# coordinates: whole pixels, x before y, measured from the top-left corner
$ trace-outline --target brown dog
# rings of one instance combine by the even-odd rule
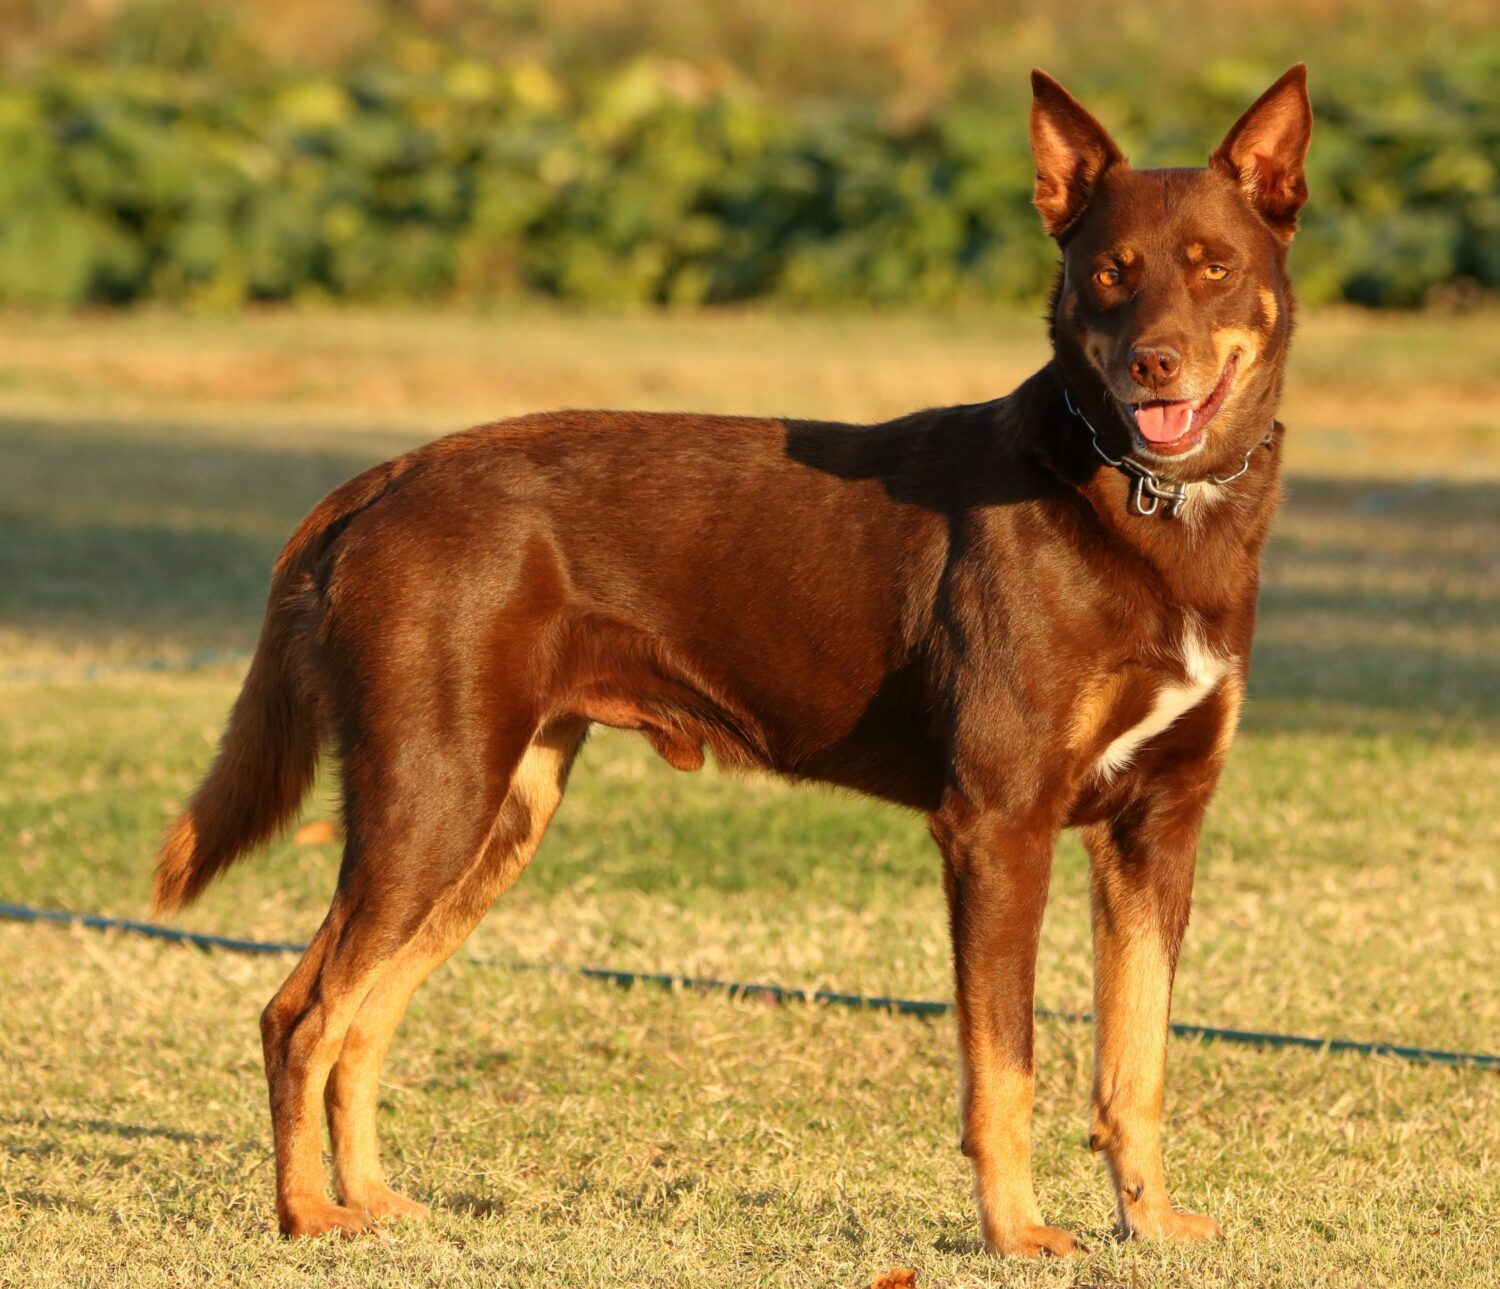
[[[1054,844],[1061,828],[1081,828],[1091,857],[1096,963],[1097,1070],[1090,1142],[1110,1163],[1123,1233],[1193,1239],[1217,1234],[1215,1221],[1174,1211],[1164,1186],[1159,1140],[1170,989],[1189,909],[1199,829],[1234,731],[1250,655],[1260,551],[1277,500],[1281,429],[1273,424],[1292,319],[1284,257],[1306,194],[1302,168],[1312,123],[1301,65],[1250,107],[1202,170],[1132,170],[1101,125],[1054,81],[1036,72],[1031,127],[1038,207],[1063,256],[1051,314],[1055,358],[1008,397],[872,425],[576,411],[525,417],[449,436],[358,476],[322,501],[279,556],[260,643],[212,770],[165,840],[155,884],[159,908],[182,907],[239,854],[265,840],[297,809],[325,744],[342,762],[347,841],[334,902],[310,948],[262,1016],[283,1231],[306,1236],[424,1210],[385,1185],[375,1135],[377,1074],[410,995],[524,869],[541,840],[590,723],[639,730],[674,767],[699,769],[708,746],[722,762],[850,787],[926,813],[945,862],[964,1076],[961,1117],[987,1248],[1004,1253],[1073,1252],[1073,1235],[1043,1224],[1030,1181],[1034,964]],[[326,1198],[319,1101],[330,1122],[338,1205]]]

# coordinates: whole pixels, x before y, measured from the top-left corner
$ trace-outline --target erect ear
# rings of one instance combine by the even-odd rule
[[[1091,191],[1101,175],[1112,165],[1125,163],[1125,158],[1102,125],[1057,82],[1040,70],[1032,70],[1033,100],[1030,119],[1031,146],[1036,168],[1035,202],[1048,233],[1057,239],[1076,221],[1087,205]]]
[[[1305,64],[1294,65],[1244,113],[1210,157],[1210,165],[1228,174],[1283,240],[1290,241],[1297,228],[1297,215],[1307,198],[1304,163],[1311,136],[1312,114],[1307,92]]]

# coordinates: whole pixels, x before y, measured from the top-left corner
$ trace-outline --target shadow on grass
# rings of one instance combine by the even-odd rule
[[[0,624],[54,644],[106,644],[121,636],[150,641],[164,652],[206,645],[252,647],[264,607],[272,562],[297,522],[330,489],[386,455],[254,446],[254,430],[246,430],[247,442],[224,443],[191,438],[153,437],[148,427],[126,426],[108,432],[91,423],[0,422],[0,581]]]
[[[252,647],[264,607],[271,566],[281,545],[277,540],[230,529],[181,529],[138,523],[67,522],[0,511],[0,624],[52,642],[102,644],[123,633],[157,639],[166,651],[207,638]]]
[[[0,1126],[33,1128],[43,1132],[58,1130],[108,1136],[129,1140],[152,1139],[199,1145],[223,1144],[225,1139],[217,1135],[193,1133],[151,1125],[120,1123],[113,1120],[72,1118],[39,1115],[35,1116],[0,1116]]]
[[[252,428],[235,440],[131,426],[108,430],[86,422],[37,423],[0,420],[0,451],[9,467],[0,478],[0,624],[62,645],[107,643],[126,637],[166,652],[195,647],[251,647],[259,627],[271,563],[296,522],[330,488],[373,463],[379,453],[256,446]],[[1500,720],[1500,665],[1485,648],[1432,642],[1432,630],[1473,631],[1500,627],[1500,595],[1370,589],[1393,556],[1359,546],[1359,533],[1368,525],[1398,525],[1410,535],[1411,556],[1395,556],[1411,573],[1462,566],[1489,583],[1500,544],[1500,484],[1425,481],[1407,488],[1384,480],[1293,478],[1281,531],[1273,539],[1246,724],[1265,731],[1372,727],[1388,723],[1431,732],[1447,723]],[[1328,589],[1281,584],[1279,570],[1316,565]],[[1399,638],[1402,623],[1419,623],[1427,633],[1421,646]],[[1458,526],[1479,527],[1478,537],[1453,548],[1450,539]],[[1339,574],[1346,569],[1351,584],[1340,590]]]
[[[447,1197],[438,1202],[442,1208],[461,1215],[479,1218],[487,1218],[503,1216],[506,1210],[505,1201],[489,1197],[466,1193]]]
[[[1423,519],[1444,523],[1474,521],[1495,525],[1500,485],[1493,482],[1445,480],[1429,477],[1401,480],[1295,475],[1285,483],[1283,510],[1303,514],[1319,514],[1377,523],[1385,519],[1400,520]]]
[[[1375,643],[1358,647],[1262,641],[1257,643],[1243,727],[1268,732],[1332,730],[1372,733],[1395,724],[1410,732],[1437,735],[1461,725],[1467,733],[1500,722],[1500,660],[1480,655]]]

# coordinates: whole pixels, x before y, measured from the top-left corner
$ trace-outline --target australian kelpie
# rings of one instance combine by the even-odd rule
[[[325,746],[340,759],[347,840],[333,905],[310,947],[262,1016],[282,1231],[302,1237],[426,1211],[385,1184],[376,1141],[377,1075],[408,999],[528,865],[591,723],[638,731],[677,769],[699,769],[709,748],[720,762],[855,789],[925,814],[944,859],[963,1071],[962,1148],[972,1161],[985,1246],[1003,1254],[1071,1253],[1075,1236],[1043,1223],[1030,1178],[1034,966],[1054,844],[1062,828],[1080,828],[1091,858],[1098,1045],[1090,1143],[1108,1159],[1123,1234],[1196,1239],[1218,1234],[1214,1219],[1175,1211],[1165,1189],[1159,1141],[1170,992],[1190,904],[1198,833],[1236,727],[1250,656],[1260,553],[1277,500],[1282,428],[1274,421],[1293,318],[1285,258],[1302,203],[1311,118],[1303,66],[1290,69],[1233,126],[1204,169],[1133,170],[1103,127],[1053,79],[1035,72],[1031,125],[1036,205],[1062,256],[1050,312],[1054,358],[1009,396],[867,426],[750,417],[569,411],[521,417],[445,437],[355,477],[314,508],[278,557],[259,644],[212,769],[165,839],[155,882],[158,908],[177,909],[297,810]],[[325,1193],[319,1113],[327,1107],[338,1204]]]

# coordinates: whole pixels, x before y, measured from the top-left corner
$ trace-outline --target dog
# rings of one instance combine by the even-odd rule
[[[1132,169],[1104,127],[1054,79],[1035,71],[1030,126],[1037,208],[1062,257],[1049,312],[1053,358],[1007,397],[862,426],[795,420],[577,410],[525,416],[446,436],[351,479],[313,509],[278,557],[257,649],[211,770],[163,841],[154,884],[158,909],[182,908],[234,859],[272,836],[299,808],[324,748],[341,762],[346,843],[330,912],[261,1021],[275,1142],[277,1217],[288,1237],[355,1231],[426,1209],[386,1185],[376,1140],[377,1077],[400,1017],[422,980],[454,951],[536,852],[591,724],[638,731],[672,767],[696,771],[706,758],[859,791],[926,814],[945,867],[962,1065],[962,1149],[972,1162],[985,1248],[1013,1256],[1078,1252],[1075,1235],[1043,1223],[1031,1178],[1034,966],[1055,841],[1063,828],[1080,829],[1091,859],[1097,1063],[1089,1142],[1109,1163],[1122,1235],[1195,1240],[1218,1235],[1217,1222],[1172,1208],[1159,1145],[1170,993],[1191,899],[1199,830],[1235,731],[1251,653],[1260,554],[1278,498],[1283,428],[1275,419],[1294,314],[1285,258],[1307,195],[1303,169],[1312,126],[1304,66],[1296,65],[1246,111],[1201,169]],[[319,1111],[329,1119],[337,1204],[327,1197]]]

